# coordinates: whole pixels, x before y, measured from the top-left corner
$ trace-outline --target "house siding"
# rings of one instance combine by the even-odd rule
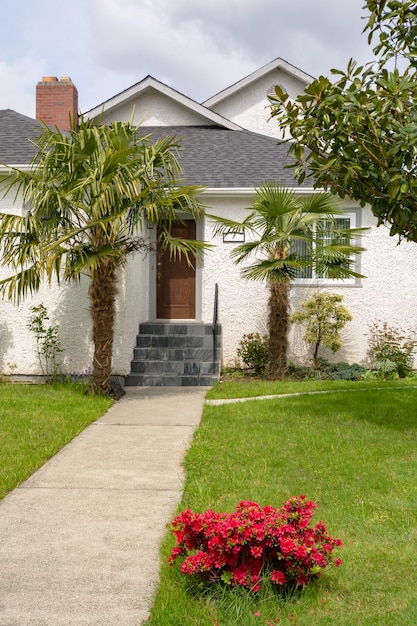
[[[197,126],[207,124],[207,120],[200,115],[189,109],[175,102],[164,94],[151,90],[141,94],[139,98],[130,100],[111,109],[110,112],[104,111],[101,118],[102,123],[106,124],[116,120],[127,122],[133,121],[135,125],[156,126],[171,126],[175,125],[188,126]]]
[[[210,108],[216,112],[246,129],[254,132],[277,138],[282,139],[282,133],[277,123],[270,120],[270,112],[268,94],[273,86],[278,84],[285,88],[291,98],[295,98],[300,90],[300,82],[286,72],[279,69],[276,69],[263,76],[253,83]]]
[[[410,277],[417,274],[417,256],[414,244],[403,242],[400,246],[384,227],[375,228],[375,219],[369,207],[365,207],[361,212],[361,225],[370,229],[362,238],[361,244],[367,249],[360,257],[360,271],[365,277],[355,285],[333,284],[331,280],[319,287],[343,295],[345,305],[353,316],[353,320],[347,324],[342,333],[344,344],[342,349],[334,355],[324,350],[323,355],[331,360],[366,363],[367,358],[369,327],[374,321],[386,322],[407,331],[417,328],[417,285],[410,283]],[[235,265],[230,255],[234,244],[225,244],[220,237],[213,237],[213,224],[207,230],[209,240],[215,247],[214,252],[207,254],[205,262],[205,281],[204,286],[207,304],[204,315],[210,320],[209,301],[216,281],[219,286],[219,320],[223,327],[223,365],[234,366],[237,356],[236,351],[240,340],[244,334],[255,332],[265,333],[267,329],[267,314],[268,290],[265,284],[240,278],[241,267]],[[303,331],[299,325],[292,327],[289,337],[289,352],[290,360],[303,363],[311,359],[311,350],[302,339]],[[230,199],[211,206],[214,214],[240,220],[246,215],[245,202]],[[313,279],[310,284],[302,286],[293,285],[291,292],[291,306],[293,311],[319,286]],[[351,208],[351,203],[345,203],[345,209]]]
[[[361,256],[361,271],[367,278],[362,279],[359,286],[327,285],[323,288],[343,295],[345,305],[353,315],[353,320],[347,324],[342,333],[344,347],[335,355],[323,353],[334,360],[366,363],[369,326],[374,321],[388,322],[405,330],[417,328],[417,285],[409,278],[417,274],[417,257],[414,244],[402,242],[400,247],[385,227],[375,228],[375,219],[368,207],[362,210],[362,225],[372,227],[362,240],[366,250]],[[92,363],[91,325],[88,310],[88,282],[84,279],[81,285],[43,286],[38,294],[18,306],[7,300],[0,301],[0,370],[7,373],[10,364],[16,365],[16,371],[22,374],[40,374],[36,351],[35,339],[26,326],[31,306],[42,303],[46,306],[53,324],[58,324],[63,349],[63,371],[69,374],[85,372]],[[229,366],[236,365],[238,343],[243,335],[252,332],[266,332],[268,289],[264,283],[241,279],[241,267],[235,265],[230,255],[234,245],[213,234],[214,222],[207,220],[204,228],[206,241],[214,246],[205,255],[202,272],[201,307],[201,321],[211,323],[213,316],[214,290],[217,282],[219,289],[219,321],[223,327],[223,364]],[[144,255],[137,252],[120,271],[114,344],[114,373],[128,374],[139,323],[149,319],[151,290],[149,280],[153,259],[152,254]],[[212,197],[207,196],[205,200],[211,213],[239,220],[243,219],[252,198]],[[305,362],[311,357],[309,349],[302,340],[302,329],[297,325],[290,332],[290,360]],[[291,305],[294,310],[302,300],[306,300],[317,286],[313,280],[310,286],[293,286],[291,293]],[[6,269],[1,268],[0,277],[7,276]]]

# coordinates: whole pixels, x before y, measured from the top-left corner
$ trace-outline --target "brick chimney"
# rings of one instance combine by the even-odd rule
[[[73,125],[77,123],[78,115],[78,92],[70,77],[63,77],[59,78],[46,75],[36,86],[36,118],[51,126],[56,126],[61,130],[69,130]]]

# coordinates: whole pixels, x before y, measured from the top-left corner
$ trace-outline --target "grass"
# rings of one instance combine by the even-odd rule
[[[38,385],[0,384],[0,499],[27,478],[88,425],[97,419],[108,409],[112,402],[110,398],[86,396],[82,385]]]
[[[301,596],[282,600],[271,588],[266,588],[257,596],[239,589],[225,589],[220,586],[201,587],[179,574],[179,566],[169,567],[165,563],[174,540],[168,533],[163,546],[163,561],[160,586],[149,623],[154,626],[262,626],[277,623],[281,626],[396,626],[414,626],[417,622],[417,569],[415,563],[415,549],[417,537],[417,421],[416,417],[417,389],[393,381],[397,384],[367,383],[366,388],[350,383],[347,392],[300,396],[205,407],[201,424],[195,435],[185,461],[187,477],[180,510],[189,507],[197,511],[208,509],[231,511],[240,500],[249,499],[278,506],[291,495],[305,494],[318,504],[316,520],[322,519],[327,526],[330,534],[343,540],[343,567],[325,573],[317,585],[307,588]],[[223,394],[225,386],[220,384],[209,395]],[[272,393],[261,383],[262,393]],[[241,395],[249,395],[245,388]]]
[[[365,380],[355,381],[333,380],[311,380],[299,381],[295,380],[271,381],[254,377],[252,379],[236,380],[228,380],[219,383],[211,388],[208,392],[206,397],[209,399],[227,399],[253,397],[268,395],[278,395],[290,393],[305,393],[318,391],[341,390],[375,389],[375,387],[392,388],[413,387],[417,387],[417,378],[402,379],[389,381],[377,381]]]

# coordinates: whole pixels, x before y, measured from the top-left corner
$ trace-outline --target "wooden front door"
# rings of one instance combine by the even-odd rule
[[[158,243],[157,256],[157,318],[162,319],[195,319],[196,287],[195,267],[189,266],[185,258],[171,258],[169,250],[162,253]],[[179,238],[196,239],[196,221],[188,220],[183,223],[174,223],[171,228],[172,235]]]

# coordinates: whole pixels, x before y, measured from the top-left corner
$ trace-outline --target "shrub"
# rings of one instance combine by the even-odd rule
[[[314,291],[309,299],[300,305],[303,310],[297,311],[290,318],[292,323],[300,323],[305,324],[305,329],[304,340],[308,343],[314,346],[313,358],[315,362],[318,358],[318,353],[321,343],[328,348],[334,353],[342,347],[343,343],[339,332],[352,317],[348,310],[341,304],[343,296],[325,291]]]
[[[268,340],[267,335],[262,335],[259,333],[252,333],[244,335],[240,342],[237,350],[237,354],[248,368],[253,370],[255,375],[260,375],[264,374],[267,368],[269,360],[268,345]]]
[[[327,380],[351,380],[353,381],[363,379],[367,371],[365,367],[357,363],[350,364],[346,362],[331,363],[324,359],[320,359],[315,362],[315,367],[301,366],[296,366],[290,363],[289,370],[289,375],[296,379],[302,380],[316,378],[314,379]]]
[[[405,378],[412,372],[412,359],[417,343],[415,335],[407,334],[395,327],[388,325],[388,323],[374,322],[370,327],[368,343],[368,355],[371,362],[371,366],[380,373],[380,377],[393,377],[393,370],[392,364],[396,365],[396,371],[400,378]]]
[[[332,380],[361,380],[366,372],[365,367],[357,363],[350,364],[346,362],[332,363],[325,361],[320,361],[320,368],[321,378]]]
[[[364,374],[363,378],[370,380],[395,380],[400,378],[398,372],[397,365],[393,362],[389,360],[379,361],[375,363],[375,369],[369,370]]]
[[[330,537],[323,522],[310,526],[316,505],[304,496],[290,498],[279,510],[269,505],[262,508],[256,502],[242,501],[231,514],[215,512],[211,510],[199,514],[189,510],[184,511],[172,521],[171,528],[177,540],[168,562],[172,563],[179,557],[184,557],[180,571],[184,575],[197,575],[207,581],[222,580],[225,584],[243,586],[255,592],[259,590],[263,579],[268,579],[284,590],[294,587],[303,587],[320,577],[322,571],[331,564],[340,565],[342,561],[333,557],[334,547],[342,545],[341,541]]]

